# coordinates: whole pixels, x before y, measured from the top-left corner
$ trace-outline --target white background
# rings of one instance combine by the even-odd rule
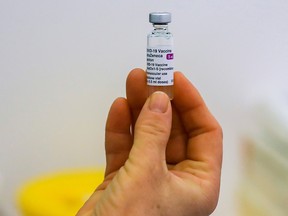
[[[288,53],[288,1],[284,0],[160,0],[156,1],[110,0],[103,1],[97,0],[61,0],[40,1],[32,0],[21,1],[17,0],[6,1],[2,0],[0,4],[0,208],[3,216],[17,215],[13,204],[16,191],[26,180],[45,173],[74,167],[101,166],[105,162],[103,142],[106,116],[111,103],[117,96],[125,96],[125,80],[128,73],[134,67],[145,67],[146,34],[152,29],[148,21],[148,13],[152,11],[169,11],[173,13],[171,29],[174,35],[175,46],[176,68],[184,73],[199,89],[211,110],[222,125],[224,132],[224,156],[221,194],[218,207],[213,215],[226,216],[236,215],[235,200],[240,164],[239,148],[242,134],[248,123],[246,113],[247,105],[272,90],[287,85]]]

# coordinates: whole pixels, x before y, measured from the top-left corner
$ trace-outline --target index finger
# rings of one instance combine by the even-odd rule
[[[140,112],[148,96],[148,89],[146,83],[146,72],[140,68],[136,68],[131,71],[128,76],[126,82],[126,94],[128,103],[132,113],[132,123],[133,125],[134,126]]]
[[[192,84],[183,74],[179,72],[175,72],[174,99],[172,102],[178,111],[184,127],[189,138],[187,149],[187,158],[193,160],[197,161],[214,162],[218,162],[217,165],[222,162],[222,130],[218,122],[210,112],[207,107],[203,99],[196,88]]]

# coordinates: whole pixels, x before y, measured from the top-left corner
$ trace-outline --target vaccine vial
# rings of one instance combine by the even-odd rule
[[[174,71],[174,65],[173,40],[173,36],[168,29],[168,25],[171,21],[171,13],[165,12],[154,12],[149,14],[149,22],[153,24],[153,28],[152,32],[147,35],[147,66],[146,70],[147,76],[148,94],[150,95],[156,91],[161,91],[167,94],[172,101],[173,97]]]

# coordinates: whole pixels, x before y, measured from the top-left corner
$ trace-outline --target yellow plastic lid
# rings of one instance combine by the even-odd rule
[[[18,196],[18,205],[23,216],[74,216],[81,207],[94,191],[98,185],[102,183],[104,175],[104,169],[82,169],[78,170],[68,171],[51,174],[46,175],[33,180],[25,184],[20,190]]]

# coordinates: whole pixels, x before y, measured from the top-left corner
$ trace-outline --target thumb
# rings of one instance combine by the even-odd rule
[[[166,164],[165,154],[167,143],[169,139],[171,127],[172,117],[172,111],[171,104],[169,98],[165,93],[161,92],[155,92],[148,98],[142,109],[136,122],[134,133],[134,142],[129,157],[133,158],[145,168],[150,167],[154,167],[160,163]]]

